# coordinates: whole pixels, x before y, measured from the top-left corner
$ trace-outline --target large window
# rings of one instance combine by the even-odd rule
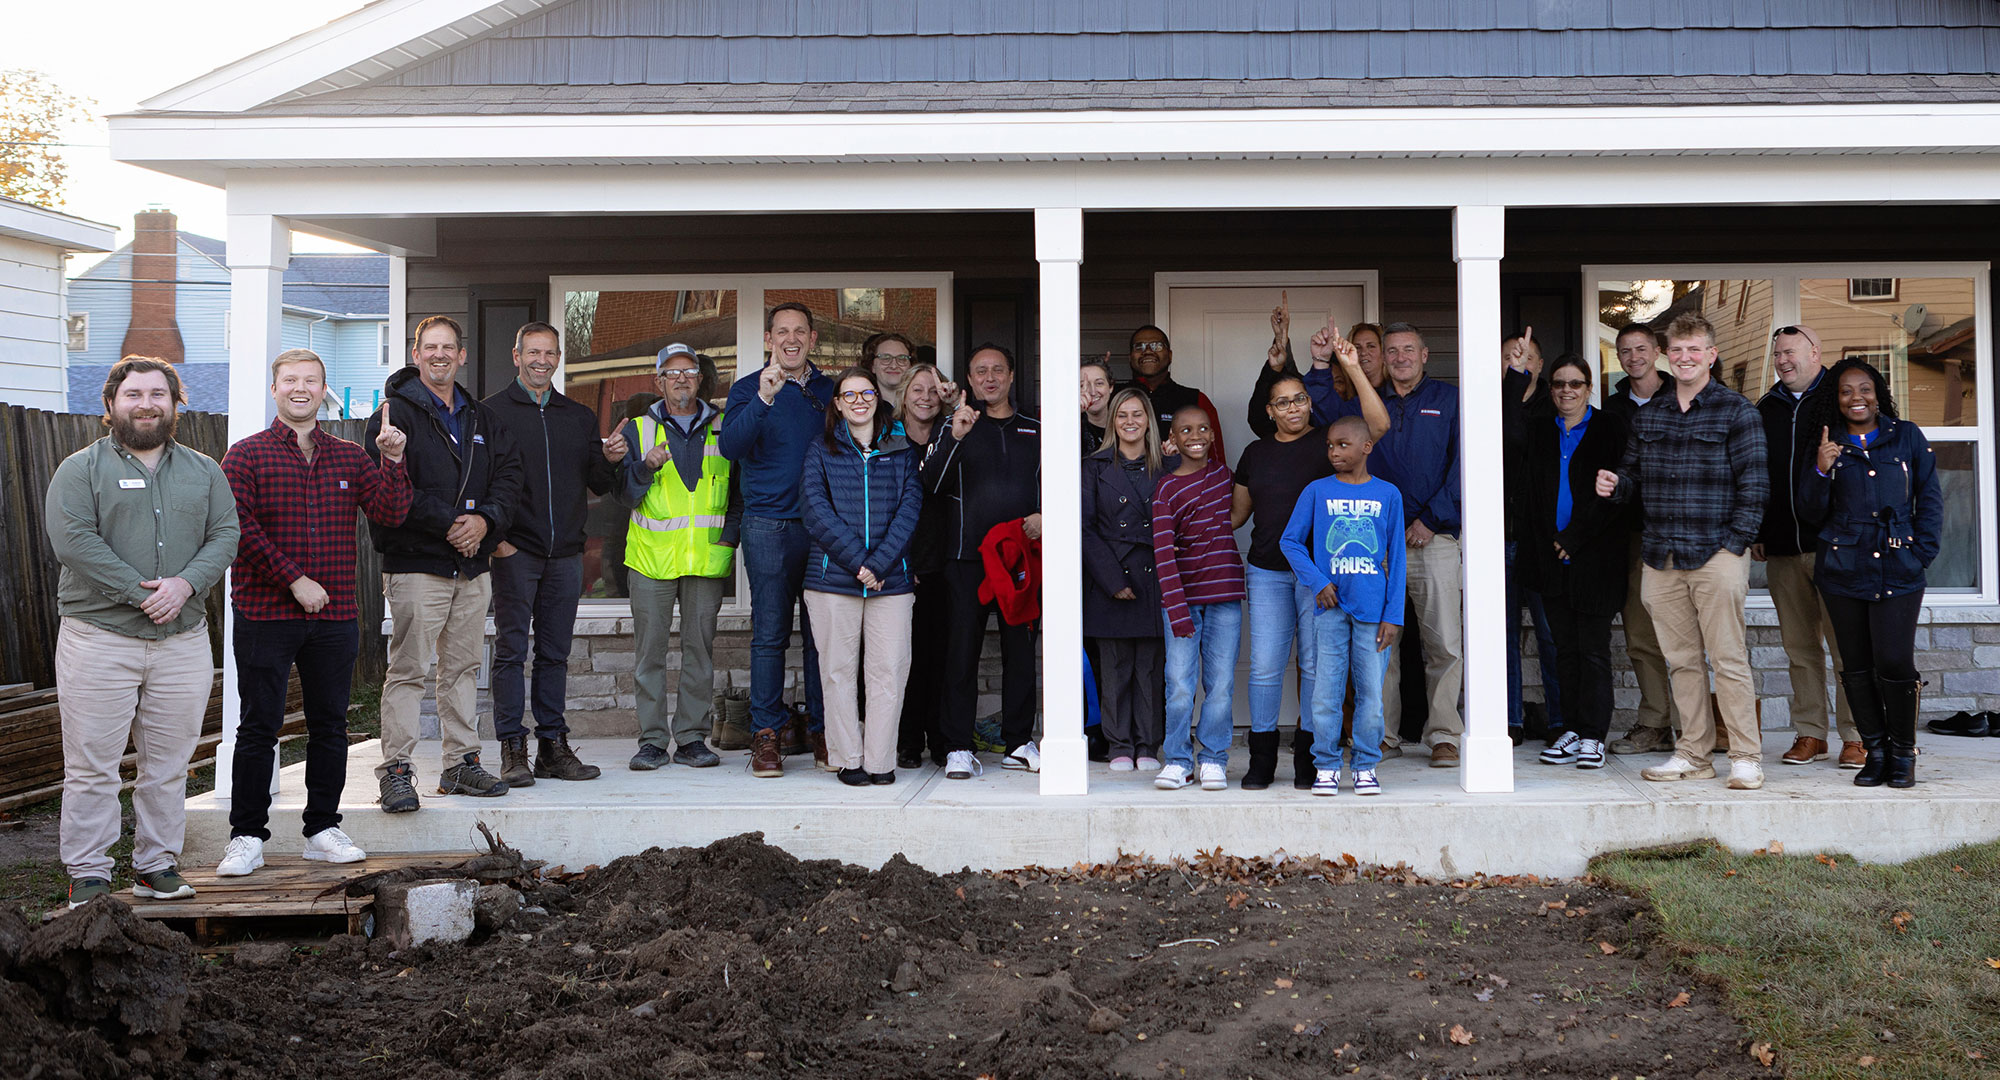
[[[1773,385],[1770,339],[1779,327],[1804,323],[1820,335],[1822,361],[1829,366],[1846,356],[1863,356],[1885,374],[1902,417],[1920,424],[1935,448],[1945,506],[1944,545],[1928,574],[1927,602],[1942,604],[1993,604],[1996,591],[1995,543],[1983,534],[1995,500],[1991,409],[1981,405],[1979,387],[1988,384],[1992,367],[1990,332],[1980,332],[1990,317],[1990,273],[1986,263],[1677,266],[1585,266],[1585,294],[1597,298],[1594,333],[1604,384],[1614,384],[1620,372],[1615,351],[1616,333],[1633,322],[1661,328],[1682,311],[1697,311],[1716,327],[1721,381],[1756,401]],[[1753,587],[1762,588],[1761,566],[1753,569]]]
[[[565,359],[559,375],[562,392],[596,410],[604,434],[658,400],[654,377],[655,356],[668,344],[685,343],[712,365],[715,374],[701,393],[720,407],[733,381],[763,365],[763,311],[781,302],[798,302],[813,312],[819,341],[811,360],[828,373],[858,362],[863,342],[878,331],[904,333],[951,375],[951,280],[948,274],[861,274],[818,276],[758,275],[557,277],[551,280],[551,310],[559,313]],[[585,600],[620,606],[627,594],[622,554],[628,513],[611,500],[591,494],[583,572]],[[739,558],[737,580],[725,601],[724,612],[747,612],[748,592]]]

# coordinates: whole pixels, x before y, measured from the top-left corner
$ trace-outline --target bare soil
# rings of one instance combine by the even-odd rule
[[[984,1077],[1739,1077],[1772,1075],[1746,1053],[1748,1038],[1714,993],[1670,972],[1643,903],[1584,882],[1512,878],[1433,884],[1408,873],[1311,858],[1250,861],[1216,856],[1170,867],[1133,860],[1078,871],[931,874],[897,858],[875,871],[831,861],[801,862],[750,833],[701,848],[654,850],[528,892],[530,908],[482,942],[393,953],[385,943],[343,936],[314,951],[252,946],[219,963],[201,963],[107,901],[35,930],[0,911],[0,1077],[597,1078],[709,1076]],[[49,971],[110,971],[99,983]]]

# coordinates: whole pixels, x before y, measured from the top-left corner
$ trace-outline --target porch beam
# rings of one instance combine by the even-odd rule
[[[267,427],[276,413],[269,394],[268,365],[282,348],[282,279],[290,257],[290,221],[267,214],[231,214],[228,220],[226,257],[231,279],[228,386],[228,440],[231,445]],[[225,599],[223,610],[222,740],[216,751],[215,796],[225,806],[230,802],[234,752],[241,705],[233,647],[233,608]],[[272,790],[277,791],[279,770],[273,769]]]
[[[1081,350],[1080,265],[1083,253],[1082,210],[1073,206],[1035,210],[1036,254],[1040,269],[1039,385],[1043,388],[1041,496],[1042,517],[1043,715],[1041,795],[1082,795],[1088,792],[1087,747],[1082,724],[1083,672],[1080,460],[1073,451],[1081,436],[1080,414],[1067,411],[1065,392],[1077,380]]]
[[[1505,606],[1503,436],[1499,264],[1504,251],[1504,206],[1460,205],[1454,210],[1454,252],[1458,280],[1460,429],[1459,440],[1463,569],[1465,705],[1460,783],[1467,792],[1510,792],[1514,789],[1512,743],[1507,731],[1505,633],[1509,631]]]

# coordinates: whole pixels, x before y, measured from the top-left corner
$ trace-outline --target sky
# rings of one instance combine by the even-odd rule
[[[64,212],[120,228],[119,243],[130,242],[133,213],[156,205],[175,211],[184,230],[220,239],[226,236],[225,200],[220,190],[111,160],[106,116],[131,110],[138,102],[360,8],[364,0],[183,0],[177,4],[131,0],[7,0],[4,33],[0,33],[0,70],[23,68],[41,71],[72,95],[94,99],[92,123],[78,126],[65,135],[69,180]],[[295,251],[354,250],[336,242],[295,233]],[[89,268],[100,256],[79,256],[71,261],[72,274]]]

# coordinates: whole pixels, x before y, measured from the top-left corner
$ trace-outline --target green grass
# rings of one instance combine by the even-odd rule
[[[1794,1080],[1935,1080],[1995,1076],[2000,1060],[2000,843],[1969,846],[1891,866],[1860,865],[1845,856],[1737,856],[1705,842],[1671,849],[1604,856],[1593,863],[1592,873],[1609,884],[1644,896],[1654,905],[1663,939],[1679,967],[1722,991],[1731,1010],[1778,1052],[1777,1067]]]

